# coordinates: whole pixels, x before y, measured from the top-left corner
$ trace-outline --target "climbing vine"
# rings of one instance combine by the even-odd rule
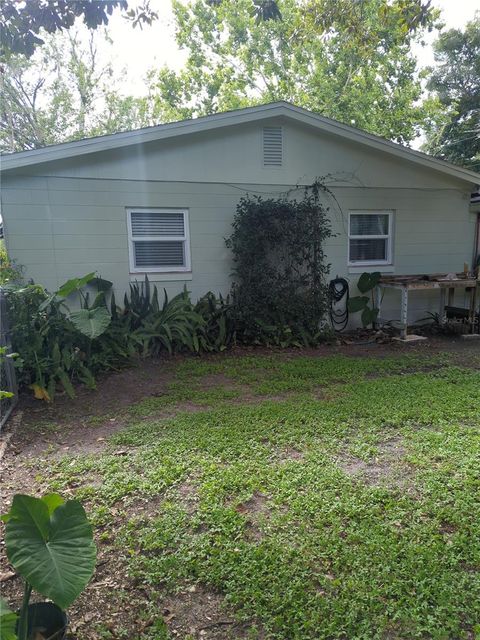
[[[233,234],[225,241],[233,253],[234,267],[234,280],[232,291],[237,320],[237,337],[246,342],[276,344],[311,344],[319,339],[321,321],[326,315],[328,299],[326,280],[329,270],[324,249],[325,240],[332,235],[327,208],[321,201],[321,195],[328,189],[318,181],[306,189],[302,200],[289,199],[288,194],[278,199],[249,196],[242,198],[238,204],[233,224]]]

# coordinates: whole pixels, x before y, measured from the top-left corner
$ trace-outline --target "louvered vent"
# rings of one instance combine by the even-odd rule
[[[148,212],[138,211],[131,213],[132,234],[134,237],[141,236],[184,236],[184,216],[182,212]]]
[[[281,126],[272,126],[270,127],[264,127],[263,132],[263,164],[267,167],[278,167],[282,166],[283,158],[283,131]]]

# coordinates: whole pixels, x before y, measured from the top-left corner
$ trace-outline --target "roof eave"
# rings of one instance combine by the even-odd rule
[[[277,102],[213,115],[195,119],[166,124],[128,132],[123,132],[95,138],[90,138],[2,156],[1,171],[7,171],[68,158],[79,157],[92,153],[112,150],[133,145],[141,145],[158,140],[163,140],[175,137],[254,121],[268,117],[282,116],[291,118],[313,127],[348,139],[400,158],[452,176],[471,184],[480,184],[480,174],[449,163],[405,147],[374,135],[313,113],[285,102]]]

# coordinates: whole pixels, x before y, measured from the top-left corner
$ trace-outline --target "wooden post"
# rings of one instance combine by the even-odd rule
[[[439,323],[443,326],[446,322],[445,302],[446,296],[446,291],[444,287],[440,287],[440,296],[439,317]]]

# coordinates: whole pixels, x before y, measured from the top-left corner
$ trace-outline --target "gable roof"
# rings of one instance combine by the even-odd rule
[[[2,155],[2,171],[16,169],[46,162],[82,156],[88,154],[177,137],[199,132],[212,130],[239,124],[243,124],[280,116],[299,122],[330,134],[336,135],[406,160],[460,179],[472,184],[480,184],[480,174],[433,157],[356,128],[325,117],[283,101],[282,101],[176,122],[159,125],[131,131],[112,134],[43,147],[33,150]]]

